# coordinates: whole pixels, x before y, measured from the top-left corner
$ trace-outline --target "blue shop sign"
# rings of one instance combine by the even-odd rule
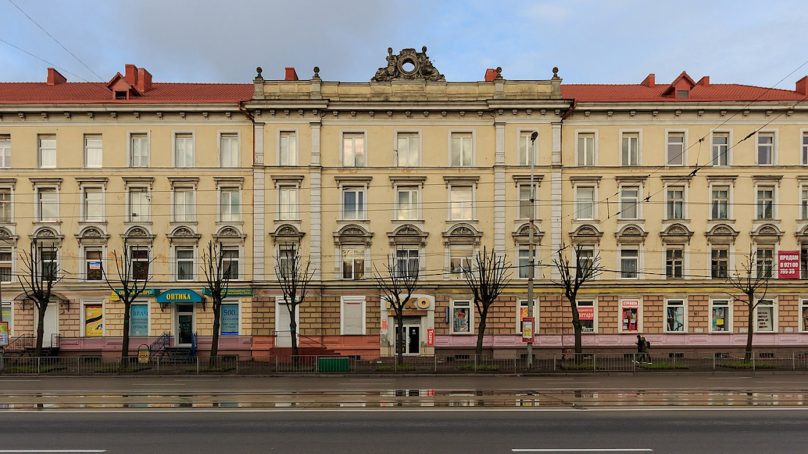
[[[189,289],[171,289],[165,291],[157,296],[157,302],[162,304],[169,303],[199,303],[203,301],[203,297],[198,293]]]

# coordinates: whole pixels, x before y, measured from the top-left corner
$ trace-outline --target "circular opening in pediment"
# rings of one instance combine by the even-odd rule
[[[416,66],[412,59],[407,59],[402,62],[401,66],[401,70],[406,73],[412,73],[416,70]]]

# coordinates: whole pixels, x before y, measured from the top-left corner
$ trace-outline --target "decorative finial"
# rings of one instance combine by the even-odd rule
[[[427,46],[422,46],[422,51],[425,55],[427,52]]]
[[[496,70],[496,75],[495,79],[499,80],[503,79],[502,74],[502,69],[501,67],[497,67]]]
[[[555,66],[552,68],[553,76],[552,78],[555,80],[559,79],[558,73],[559,69],[557,66]]]
[[[320,80],[319,71],[320,73],[320,68],[317,66],[316,65],[313,69],[314,74],[312,78],[314,80]]]
[[[258,66],[256,69],[257,74],[256,78],[262,78],[262,67]]]

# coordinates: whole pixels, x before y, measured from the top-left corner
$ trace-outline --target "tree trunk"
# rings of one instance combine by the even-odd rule
[[[295,319],[296,305],[292,304],[290,308],[290,332],[291,342],[292,354],[294,358],[295,364],[297,364],[297,357],[299,353],[298,349],[297,334],[297,324]]]
[[[582,353],[582,326],[580,320],[577,304],[576,298],[568,298],[570,302],[571,309],[572,315],[572,321],[574,333],[574,350],[576,357]]]
[[[221,301],[215,301],[214,299],[213,304],[214,317],[213,320],[213,333],[210,353],[209,364],[210,367],[215,367],[217,359],[218,353],[218,348],[220,332],[220,325],[221,305]]]
[[[38,322],[36,338],[35,353],[36,358],[41,356],[44,335],[44,321],[45,315],[47,308],[47,304],[40,304],[42,308],[38,310]]]
[[[478,327],[478,334],[476,348],[475,352],[478,359],[478,362],[482,355],[484,339],[487,321],[488,306],[485,306],[481,314],[480,315],[480,319]]]
[[[396,315],[396,323],[397,327],[396,334],[396,352],[397,358],[396,360],[399,365],[403,365],[403,357],[405,348],[404,341],[403,318],[403,314],[400,310]]]
[[[751,361],[752,355],[752,350],[754,327],[754,304],[750,302],[755,300],[747,295],[748,301],[748,308],[747,337],[746,347],[745,354],[745,361]]]
[[[130,329],[131,301],[124,301],[123,327],[122,325],[123,332],[122,337],[121,357],[120,359],[122,368],[126,368],[128,364],[128,360],[130,339]]]

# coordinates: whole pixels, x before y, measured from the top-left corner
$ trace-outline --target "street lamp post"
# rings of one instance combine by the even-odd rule
[[[530,210],[529,229],[529,246],[528,253],[529,257],[528,292],[528,316],[533,318],[534,310],[534,285],[535,263],[534,231],[535,209],[536,205],[535,201],[536,197],[535,190],[534,174],[535,168],[535,142],[539,134],[535,130],[530,137],[530,148],[528,157],[530,164],[530,202],[531,206]],[[533,344],[531,339],[527,345],[527,364],[530,369],[533,365]],[[534,324],[534,330],[531,334],[535,337],[535,321]]]

